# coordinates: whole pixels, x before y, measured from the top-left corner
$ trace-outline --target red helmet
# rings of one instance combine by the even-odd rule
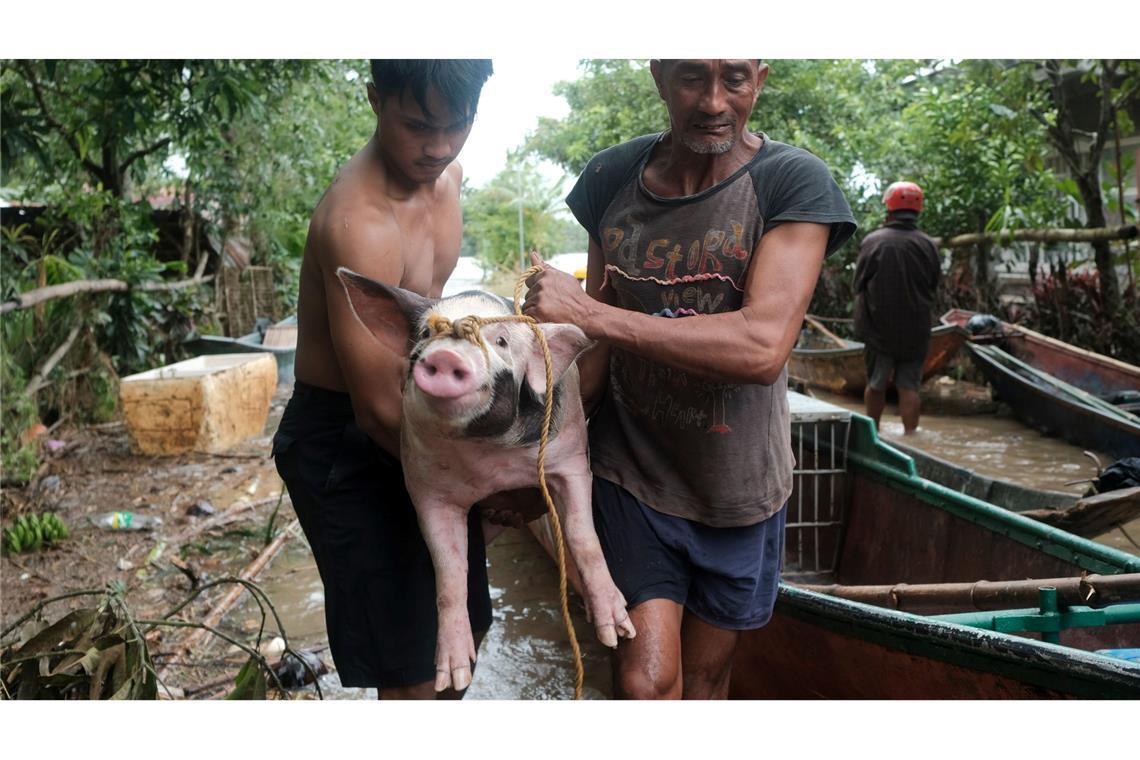
[[[923,207],[923,191],[917,184],[907,181],[900,181],[892,184],[886,190],[883,200],[888,211],[894,211],[906,209],[921,212]]]

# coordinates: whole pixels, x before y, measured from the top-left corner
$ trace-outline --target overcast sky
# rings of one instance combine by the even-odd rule
[[[564,99],[551,94],[553,86],[557,81],[578,79],[577,58],[565,56],[533,58],[511,57],[493,58],[494,74],[486,83],[481,95],[476,122],[459,159],[472,186],[484,186],[504,167],[507,151],[516,148],[525,140],[527,133],[534,130],[540,116],[563,118],[570,111]],[[546,171],[556,177],[561,173],[551,166]]]

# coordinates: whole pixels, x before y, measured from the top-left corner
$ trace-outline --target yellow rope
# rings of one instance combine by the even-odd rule
[[[575,683],[574,700],[581,700],[584,675],[581,653],[569,609],[565,551],[562,528],[553,500],[546,483],[545,472],[545,457],[553,411],[553,376],[551,356],[546,339],[536,320],[523,314],[521,308],[521,294],[527,278],[544,269],[539,266],[533,266],[520,277],[516,284],[514,294],[515,315],[491,317],[466,316],[453,322],[441,315],[435,314],[428,317],[428,325],[432,334],[430,340],[447,336],[452,336],[470,341],[487,353],[487,348],[481,334],[481,327],[488,324],[506,322],[523,322],[529,325],[543,351],[546,380],[546,388],[544,396],[544,416],[539,445],[537,464],[539,483],[553,528],[559,571],[559,590],[562,615],[574,657],[575,667]]]

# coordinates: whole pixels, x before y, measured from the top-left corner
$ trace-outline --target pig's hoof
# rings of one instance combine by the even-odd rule
[[[620,637],[632,639],[636,636],[636,631],[626,607],[626,601],[619,591],[615,588],[610,602],[600,605],[590,617],[594,623],[597,637],[607,647],[616,648]]]
[[[473,664],[476,658],[476,652],[471,634],[469,632],[457,639],[445,636],[437,643],[435,691],[440,692],[449,688],[460,691],[468,687],[472,680]]]
[[[467,665],[462,665],[449,669],[440,669],[436,671],[435,692],[441,692],[450,688],[456,691],[461,691],[467,688],[470,684],[472,680],[471,666]]]

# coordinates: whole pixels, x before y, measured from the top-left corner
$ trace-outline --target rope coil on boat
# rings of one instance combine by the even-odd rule
[[[546,381],[544,400],[544,413],[537,460],[539,484],[553,528],[559,572],[559,592],[562,616],[574,657],[575,671],[574,700],[581,700],[584,676],[581,653],[569,609],[565,550],[562,527],[545,479],[545,457],[553,411],[553,391],[554,381],[550,351],[545,336],[534,318],[521,314],[521,295],[526,279],[545,268],[536,265],[526,270],[516,283],[513,298],[515,314],[492,317],[466,316],[453,321],[442,315],[435,314],[428,316],[428,326],[431,332],[430,341],[445,337],[454,337],[468,341],[478,346],[487,354],[487,346],[481,335],[481,328],[489,324],[507,322],[520,322],[528,325],[538,341],[543,353]]]

